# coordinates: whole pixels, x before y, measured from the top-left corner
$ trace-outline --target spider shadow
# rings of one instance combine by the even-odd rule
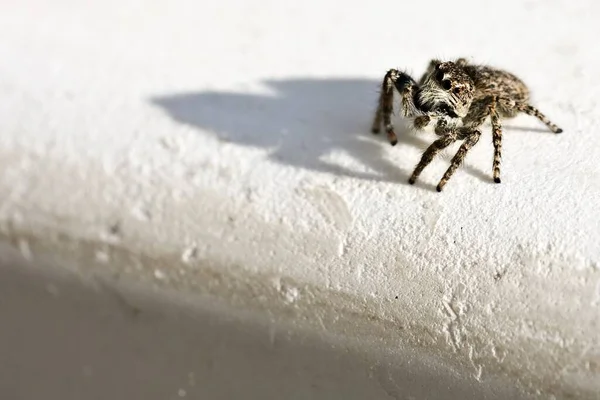
[[[527,132],[546,133],[551,133],[548,128],[527,127],[519,126],[507,125],[503,127],[509,131],[518,131]]]
[[[164,109],[174,120],[184,124],[213,132],[219,140],[267,150],[269,159],[282,164],[327,173],[361,179],[397,183],[408,185],[409,171],[403,170],[386,158],[385,146],[390,146],[384,135],[375,136],[370,133],[370,125],[378,95],[379,81],[364,79],[291,79],[287,80],[268,80],[263,83],[271,93],[261,94],[234,93],[210,91],[182,93],[151,98],[152,103]],[[404,145],[425,149],[429,143],[410,133],[406,125],[401,122],[396,123],[400,149]],[[361,164],[366,168],[354,169],[327,161],[327,155],[341,151]],[[491,180],[484,173],[466,165],[464,170],[485,181]],[[434,191],[434,185],[417,182],[417,186]]]

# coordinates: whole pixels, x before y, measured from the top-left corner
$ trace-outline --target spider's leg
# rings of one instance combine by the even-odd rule
[[[401,97],[403,112],[405,116],[412,116],[417,108],[414,103],[413,96],[413,91],[418,87],[415,81],[408,75],[395,69],[391,69],[386,73],[381,86],[381,90],[378,107],[376,111],[371,130],[374,134],[379,133],[382,122],[386,131],[388,139],[391,145],[397,145],[397,138],[391,121],[391,117],[393,110],[393,96],[394,88],[400,93]]]
[[[409,180],[409,184],[414,184],[423,170],[433,159],[439,152],[457,140],[457,136],[454,132],[450,132],[449,134],[438,139],[431,144],[423,154],[421,159],[412,174]]]
[[[460,58],[459,58],[454,62],[458,65],[462,67],[463,66],[465,66],[469,64],[469,62],[466,58],[462,57]]]
[[[461,164],[463,161],[467,153],[478,141],[482,133],[478,130],[473,130],[466,137],[463,143],[451,161],[451,164],[447,170],[437,186],[437,191],[440,193],[447,182]]]
[[[395,80],[397,79],[398,71],[391,68],[386,74],[381,85],[381,90],[377,110],[376,110],[371,130],[375,134],[379,133],[380,131],[382,120],[389,120],[390,116],[393,111],[393,93]]]
[[[438,59],[431,59],[426,70],[419,80],[419,85],[422,85],[425,81],[426,77],[430,74],[441,61]]]
[[[500,183],[500,169],[501,155],[502,133],[500,118],[498,113],[497,106],[498,102],[501,102],[502,107],[506,107],[509,105],[509,101],[503,99],[499,99],[494,96],[489,96],[474,102],[471,106],[469,113],[464,121],[465,126],[469,127],[474,130],[483,124],[487,117],[491,117],[493,140],[494,149],[493,168],[493,174],[494,182]]]
[[[537,118],[542,122],[553,132],[558,134],[563,132],[563,130],[553,123],[543,114],[536,108],[528,104],[522,103],[517,103],[516,107],[520,111]]]
[[[494,150],[493,167],[493,178],[495,183],[501,183],[500,174],[501,150],[502,136],[502,128],[500,120],[497,111],[493,108],[491,114],[492,130]]]

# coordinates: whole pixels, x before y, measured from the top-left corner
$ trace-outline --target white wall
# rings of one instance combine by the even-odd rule
[[[597,157],[600,143],[597,84],[600,56],[596,40],[600,10],[595,2],[505,2],[486,5],[467,1],[417,3],[372,2],[362,8],[327,0],[289,5],[279,2],[120,2],[23,1],[0,4],[0,221],[4,237],[35,262],[49,257],[85,278],[93,272],[172,290],[192,302],[199,293],[259,318],[272,318],[278,324],[294,322],[293,328],[350,342],[367,354],[419,354],[419,365],[444,365],[472,390],[491,390],[497,382],[510,382],[532,394],[594,398],[600,391],[600,316],[600,184]],[[534,104],[565,130],[560,136],[550,133],[535,119],[525,116],[504,123],[502,185],[491,183],[492,150],[490,128],[442,193],[433,189],[446,168],[451,151],[428,167],[416,187],[405,182],[432,136],[412,134],[396,119],[401,138],[396,148],[368,132],[382,74],[390,67],[406,68],[418,76],[431,57],[463,57],[509,69],[530,84]],[[425,399],[419,385],[406,385],[406,395]]]

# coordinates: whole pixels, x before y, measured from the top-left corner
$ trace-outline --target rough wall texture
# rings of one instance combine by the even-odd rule
[[[79,2],[63,0],[47,3],[30,0],[0,4],[0,196],[0,219],[5,236],[30,257],[38,247],[81,258],[72,268],[85,274],[90,259],[114,273],[177,290],[208,293],[271,315],[300,317],[307,327],[390,349],[395,343],[445,361],[475,382],[504,377],[521,384],[533,394],[594,398],[600,391],[600,217],[599,116],[596,78],[600,65],[600,49],[595,44],[600,7],[594,2],[504,2],[483,7],[474,1],[417,3],[370,2],[368,7],[342,7],[335,1],[305,2],[291,6],[280,2],[143,2],[129,1]],[[507,68],[520,76],[532,87],[534,103],[566,131],[554,136],[529,116],[505,122],[503,184],[491,183],[491,139],[489,129],[442,194],[432,189],[447,166],[447,157],[433,162],[414,188],[405,181],[431,136],[414,134],[401,127],[400,144],[394,148],[368,131],[381,77],[388,67],[404,67],[419,74],[430,58],[461,56]]]

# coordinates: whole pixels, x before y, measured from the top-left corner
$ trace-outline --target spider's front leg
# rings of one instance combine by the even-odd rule
[[[542,113],[536,108],[529,104],[524,102],[514,101],[510,99],[504,98],[500,98],[499,101],[500,112],[509,116],[514,116],[518,112],[522,112],[531,116],[534,116],[547,126],[551,131],[557,134],[564,132],[562,129],[552,122]]]
[[[464,138],[464,140],[461,146],[451,161],[451,164],[438,184],[436,189],[440,193],[447,182],[457,169],[462,163],[467,153],[479,140],[481,133],[479,130],[476,129],[469,132],[461,133],[461,139]]]
[[[418,88],[418,84],[407,74],[391,68],[386,74],[381,85],[381,91],[378,105],[373,122],[371,130],[374,134],[379,133],[382,122],[387,134],[388,140],[392,146],[397,145],[397,138],[391,121],[391,117],[393,110],[393,94],[395,88],[400,93],[401,97],[403,113],[405,117],[414,115],[417,109],[414,103],[413,95]]]
[[[410,178],[408,183],[414,184],[423,170],[433,159],[439,152],[453,143],[458,140],[465,140],[453,158],[449,167],[437,186],[436,190],[440,193],[447,182],[461,164],[467,153],[479,140],[481,133],[478,129],[463,127],[451,129],[442,123],[438,122],[436,129],[436,133],[442,137],[431,144],[423,154],[421,159]]]
[[[458,139],[457,132],[453,130],[450,130],[445,132],[441,138],[436,140],[429,146],[423,154],[420,161],[413,172],[409,180],[409,184],[414,184],[424,169],[433,159],[438,153],[448,146],[453,143]]]
[[[442,62],[438,59],[431,59],[426,70],[423,74],[419,80],[419,85],[423,85],[424,84],[427,77],[433,72],[437,65],[441,63]]]

